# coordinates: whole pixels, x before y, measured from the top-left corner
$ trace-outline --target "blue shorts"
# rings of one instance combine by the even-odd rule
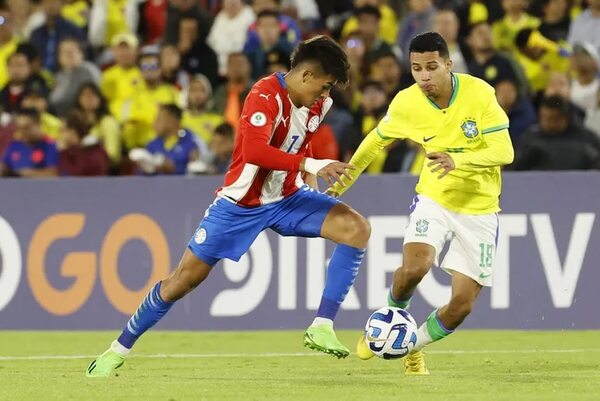
[[[341,201],[312,189],[305,185],[292,195],[279,201],[255,208],[245,208],[237,205],[226,199],[218,198],[207,210],[194,235],[189,241],[188,246],[197,257],[212,266],[221,259],[226,258],[236,261],[246,252],[259,234],[264,230],[269,228],[284,236],[313,237],[319,237],[322,225],[331,208]]]

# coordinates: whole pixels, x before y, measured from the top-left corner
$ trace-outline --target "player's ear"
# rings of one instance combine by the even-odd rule
[[[453,63],[453,62],[449,57],[446,61],[446,68],[449,70],[447,71],[452,71]]]
[[[314,74],[311,70],[305,69],[304,69],[302,73],[302,82],[305,83],[309,81],[314,75]]]

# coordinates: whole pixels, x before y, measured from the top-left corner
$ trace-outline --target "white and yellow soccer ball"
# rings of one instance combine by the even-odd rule
[[[401,358],[410,353],[415,345],[417,337],[417,325],[415,319],[406,311],[400,308],[394,307],[383,307],[372,314],[368,320],[365,327],[365,341],[369,348],[375,355],[384,359],[396,359]]]

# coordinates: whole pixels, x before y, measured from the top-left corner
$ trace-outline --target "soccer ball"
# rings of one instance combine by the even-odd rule
[[[405,356],[412,351],[417,339],[417,325],[415,319],[406,311],[400,308],[392,307],[383,307],[372,314],[368,320],[365,329],[365,340],[367,345],[374,354],[384,359],[397,359]]]

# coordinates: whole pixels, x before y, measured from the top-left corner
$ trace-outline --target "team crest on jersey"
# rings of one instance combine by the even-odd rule
[[[319,116],[316,115],[309,119],[307,126],[308,130],[312,133],[314,133],[318,127],[320,122]]]
[[[207,234],[206,230],[204,228],[200,228],[196,233],[194,237],[194,241],[198,244],[202,244],[206,240]]]
[[[250,123],[255,126],[257,127],[261,127],[265,125],[267,120],[265,114],[261,112],[255,112],[250,118]]]
[[[426,236],[427,234],[429,223],[426,219],[418,219],[416,223],[416,227],[417,235],[420,236]]]
[[[477,122],[472,119],[467,119],[462,123],[461,128],[464,134],[467,138],[472,139],[476,137],[479,133],[476,123]]]

